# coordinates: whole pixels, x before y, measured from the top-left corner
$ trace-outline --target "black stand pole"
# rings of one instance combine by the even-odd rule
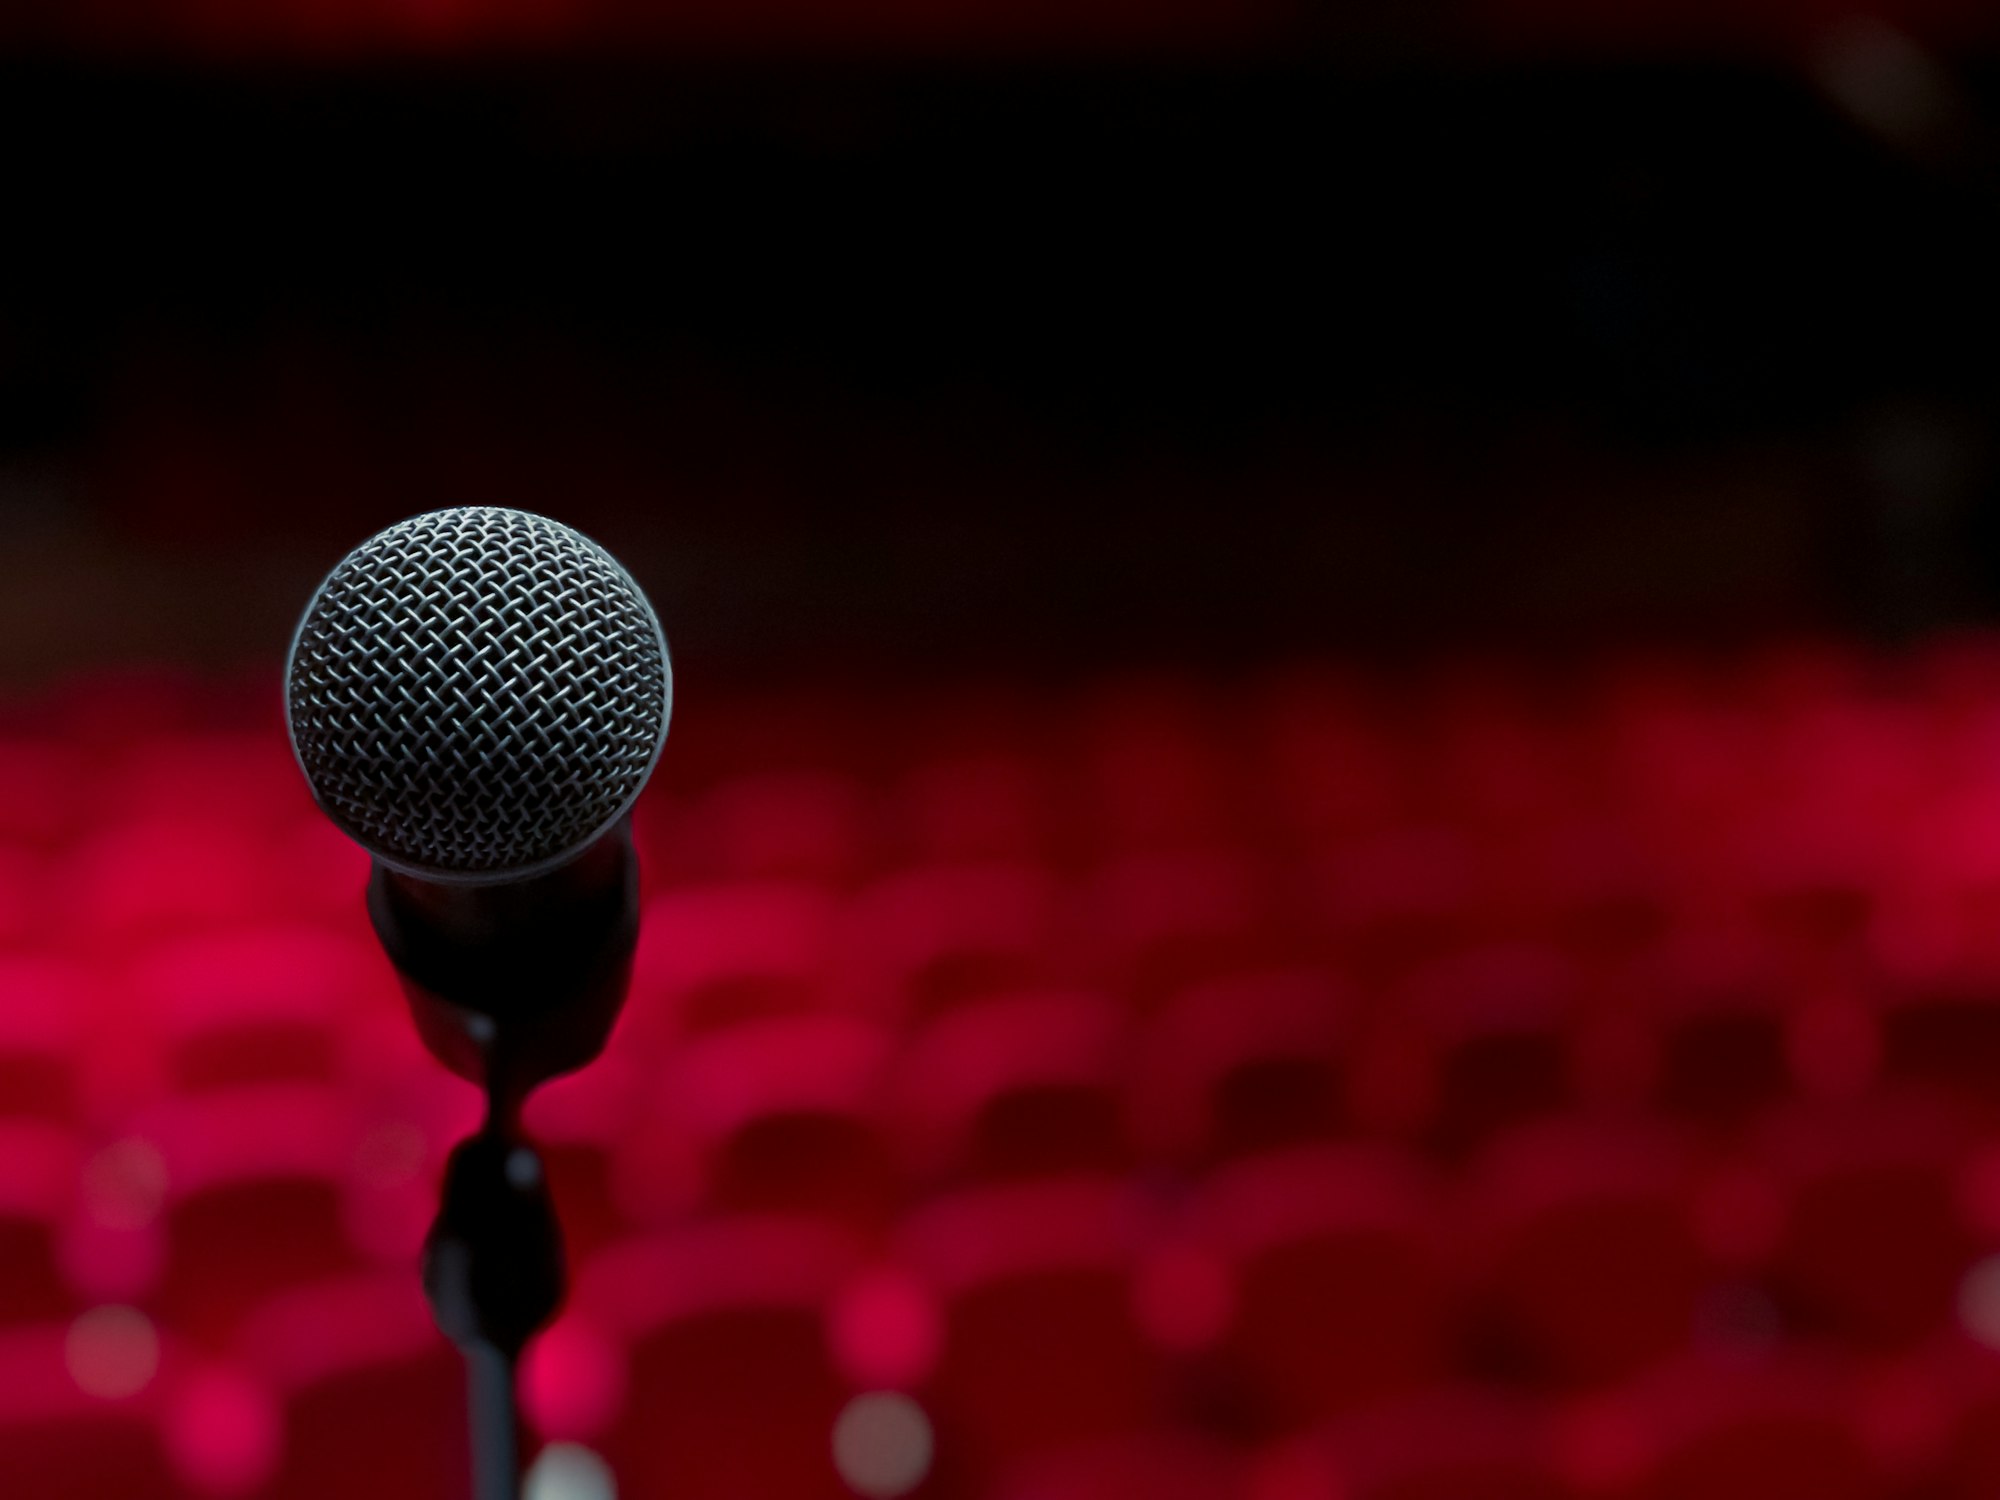
[[[539,1156],[525,1140],[489,1122],[455,1150],[448,1165],[441,1208],[425,1247],[423,1279],[438,1326],[462,1352],[467,1366],[474,1500],[520,1500],[521,1452],[516,1382],[518,1360],[529,1338],[552,1318],[565,1293],[565,1271],[559,1227]]]
[[[515,1372],[526,1342],[554,1316],[566,1292],[566,1273],[559,1225],[542,1160],[521,1128],[521,1106],[538,1083],[585,1065],[602,1050],[624,998],[637,931],[639,877],[628,824],[621,824],[569,865],[540,879],[508,886],[466,887],[420,881],[377,867],[368,889],[371,920],[400,977],[421,1038],[441,1063],[485,1090],[488,1112],[480,1130],[456,1146],[446,1168],[441,1204],[424,1249],[423,1280],[436,1322],[466,1359],[475,1500],[520,1500],[521,1446]]]

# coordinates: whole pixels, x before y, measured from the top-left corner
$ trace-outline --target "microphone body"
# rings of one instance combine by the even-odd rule
[[[627,817],[564,866],[516,881],[473,885],[424,879],[375,862],[366,894],[371,923],[400,980],[418,1034],[431,1054],[453,1073],[482,1087],[505,1118],[513,1118],[529,1092],[544,1081],[585,1066],[603,1051],[626,994],[639,927],[638,862]]]

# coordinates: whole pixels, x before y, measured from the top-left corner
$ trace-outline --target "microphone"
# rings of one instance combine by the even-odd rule
[[[421,1039],[436,1058],[487,1093],[486,1124],[453,1151],[424,1255],[423,1278],[437,1324],[467,1357],[476,1500],[520,1500],[516,1367],[524,1345],[559,1307],[566,1279],[560,1232],[540,1157],[521,1133],[520,1109],[536,1084],[589,1063],[603,1049],[625,995],[638,931],[638,873],[628,814],[662,751],[671,712],[671,669],[663,633],[644,592],[609,554],[578,532],[541,516],[501,507],[438,509],[388,527],[346,555],[310,598],[286,659],[286,721],[292,748],[321,809],[373,857],[366,901],[373,926],[400,979]]]
[[[399,975],[423,1042],[450,1070],[486,1088],[497,1110],[509,1118],[536,1084],[584,1065],[601,1051],[624,995],[637,934],[638,886],[628,813],[661,755],[671,713],[671,669],[665,638],[644,592],[609,554],[578,532],[542,516],[498,507],[435,510],[388,527],[343,557],[306,605],[286,665],[286,719],[293,750],[321,809],[373,857],[367,904],[377,934]]]

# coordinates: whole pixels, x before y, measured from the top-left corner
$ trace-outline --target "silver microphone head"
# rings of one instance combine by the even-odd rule
[[[312,596],[294,636],[286,668],[286,716],[293,748],[318,803],[340,827],[386,866],[427,878],[481,884],[538,873],[579,854],[629,810],[659,757],[671,713],[671,669],[663,633],[645,595],[615,559],[583,535],[550,519],[502,507],[435,510],[389,527],[347,554]]]

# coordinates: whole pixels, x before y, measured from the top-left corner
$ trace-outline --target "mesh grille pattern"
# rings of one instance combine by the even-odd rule
[[[609,555],[578,533],[539,516],[501,508],[472,507],[431,512],[388,528],[347,555],[306,609],[288,668],[287,710],[295,751],[321,805],[356,841],[393,864],[438,875],[499,876],[547,864],[579,849],[627,808],[653,766],[670,708],[670,671],[656,621],[643,594]]]

